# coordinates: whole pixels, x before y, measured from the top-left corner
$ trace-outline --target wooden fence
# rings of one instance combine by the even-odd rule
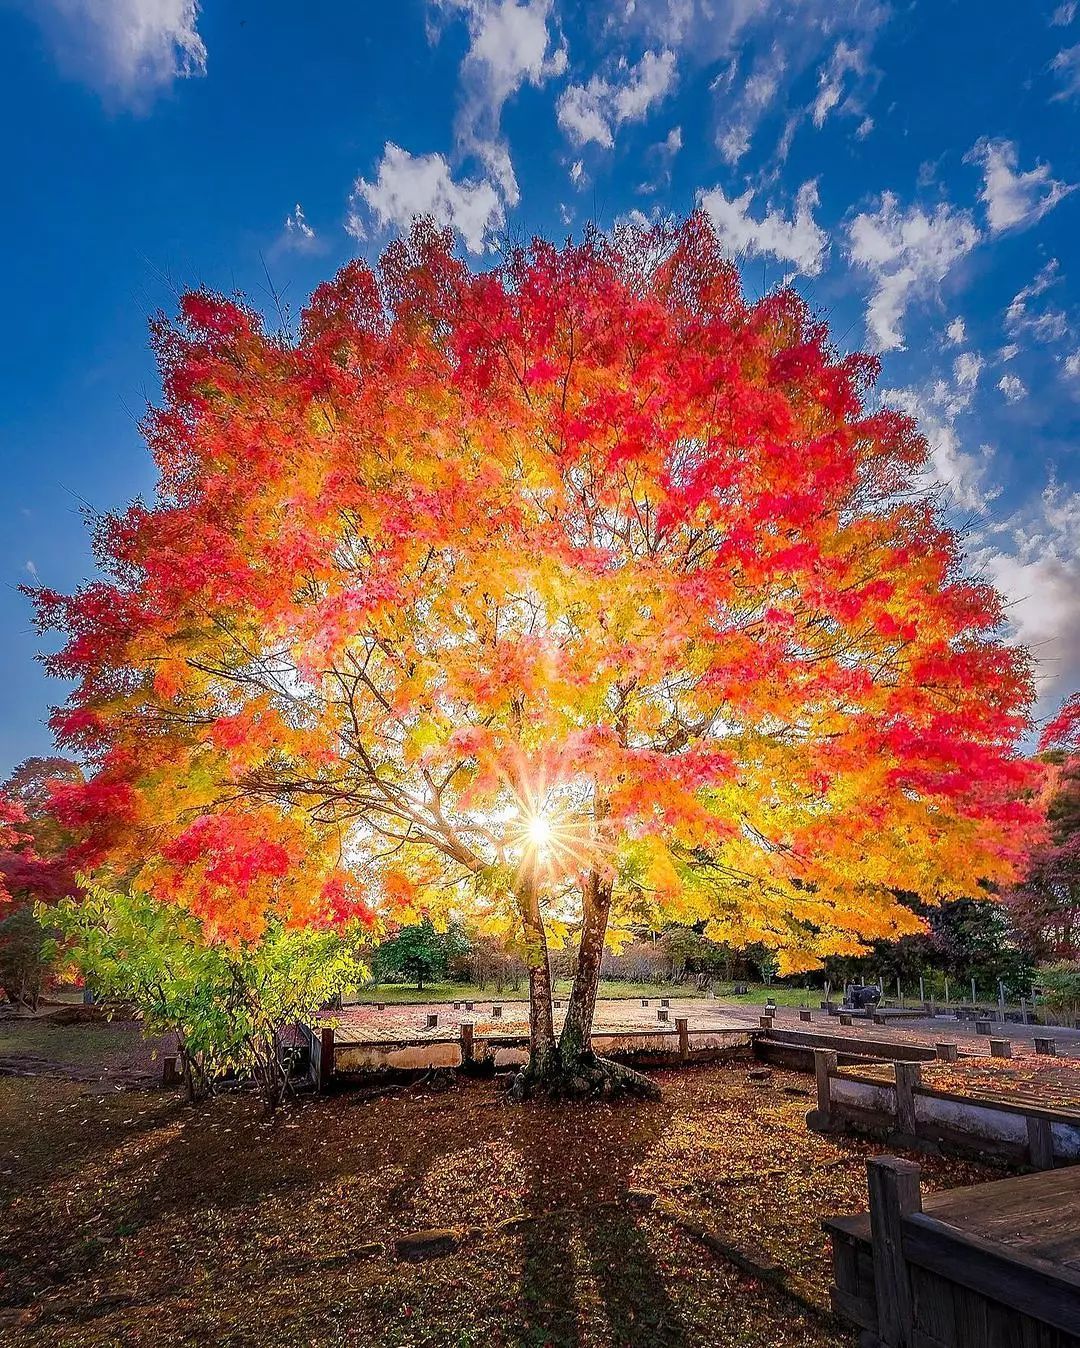
[[[865,1332],[863,1342],[896,1348],[1080,1348],[1080,1171],[1023,1176],[922,1198],[918,1165],[891,1156],[868,1162],[869,1214],[829,1219],[823,1225],[832,1239],[834,1279],[830,1300],[836,1313]]]
[[[937,1089],[923,1082],[923,1066],[916,1062],[897,1062],[873,1071],[854,1068],[839,1069],[836,1051],[817,1049],[814,1054],[818,1106],[806,1116],[808,1125],[819,1131],[851,1130],[892,1137],[903,1143],[945,1143],[964,1150],[995,1154],[1008,1161],[1026,1163],[1039,1170],[1080,1161],[1080,1111],[1066,1106],[1007,1097],[973,1089],[969,1092]]]

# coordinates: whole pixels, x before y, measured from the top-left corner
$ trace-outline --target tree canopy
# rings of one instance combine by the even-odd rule
[[[104,575],[70,595],[34,590],[40,623],[67,638],[48,666],[76,688],[53,722],[60,741],[89,757],[95,770],[56,793],[64,823],[80,833],[80,862],[192,911],[213,940],[256,940],[269,924],[407,923],[460,911],[519,940],[534,974],[534,1008],[547,997],[546,948],[595,912],[601,939],[608,920],[705,922],[715,940],[772,945],[789,971],[919,927],[897,890],[934,902],[982,893],[981,882],[1011,877],[1032,810],[1019,799],[1031,776],[1015,750],[1032,694],[1026,654],[1000,640],[1001,597],[964,573],[961,548],[924,483],[928,448],[911,419],[874,401],[875,358],[837,353],[825,325],[787,288],[750,301],[702,214],[677,227],[625,228],[560,247],[538,241],[473,274],[430,223],[388,248],[375,272],[355,261],[315,292],[295,331],[270,331],[245,304],[199,290],[153,329],[165,396],[145,427],[160,476],[156,499],[99,521],[95,544]]]

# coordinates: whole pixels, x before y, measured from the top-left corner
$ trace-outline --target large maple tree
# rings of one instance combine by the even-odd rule
[[[788,972],[918,925],[895,893],[954,899],[1013,873],[1030,810],[1018,798],[1029,779],[1014,749],[1031,698],[1027,656],[1000,640],[1000,597],[964,574],[959,544],[921,483],[928,450],[911,419],[872,402],[876,360],[835,351],[825,326],[786,288],[750,302],[703,216],[676,227],[629,228],[558,247],[540,241],[472,274],[431,224],[389,247],[375,272],[357,261],[316,291],[295,332],[269,331],[244,304],[200,291],[183,297],[178,321],[155,326],[165,399],[146,424],[160,479],[156,500],[100,521],[96,542],[104,576],[69,596],[37,590],[39,620],[68,638],[49,666],[76,689],[53,723],[60,740],[92,759],[96,771],[59,791],[58,807],[83,839],[82,861],[193,911],[219,940],[255,940],[270,917],[301,926],[467,913],[518,943],[530,967],[532,1083],[582,1071],[605,933],[627,920],[706,920],[717,939],[775,945]],[[577,977],[560,1044],[555,1038],[547,948],[570,935],[578,940]]]

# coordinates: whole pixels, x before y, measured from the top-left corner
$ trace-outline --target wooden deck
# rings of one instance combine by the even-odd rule
[[[871,1164],[871,1213],[832,1219],[823,1224],[833,1240],[834,1272],[833,1305],[840,1315],[883,1340],[920,1348],[983,1348],[984,1343],[1038,1348],[1076,1348],[1080,1343],[1080,1166],[1001,1180],[919,1198],[917,1166],[885,1158]]]

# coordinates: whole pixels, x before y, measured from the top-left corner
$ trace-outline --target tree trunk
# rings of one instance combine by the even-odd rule
[[[520,887],[518,897],[524,931],[530,995],[530,1056],[541,1066],[555,1053],[555,1043],[550,966],[544,926],[535,878],[529,875]]]
[[[583,919],[575,975],[559,1045],[560,1059],[569,1067],[591,1052],[590,1042],[606,932],[612,897],[612,881],[602,879],[594,869],[589,875],[583,892]]]
[[[606,929],[611,902],[611,884],[601,881],[594,871],[587,880],[583,900],[583,923],[576,975],[560,1041],[555,1043],[551,1005],[551,984],[546,957],[543,963],[543,991],[539,997],[534,977],[542,972],[530,962],[530,1061],[514,1082],[513,1094],[517,1099],[544,1097],[555,1100],[579,1100],[599,1096],[627,1095],[642,1098],[658,1098],[659,1090],[647,1076],[592,1054],[591,1033]],[[536,1032],[537,1011],[546,1010],[546,1024],[539,1039]]]

